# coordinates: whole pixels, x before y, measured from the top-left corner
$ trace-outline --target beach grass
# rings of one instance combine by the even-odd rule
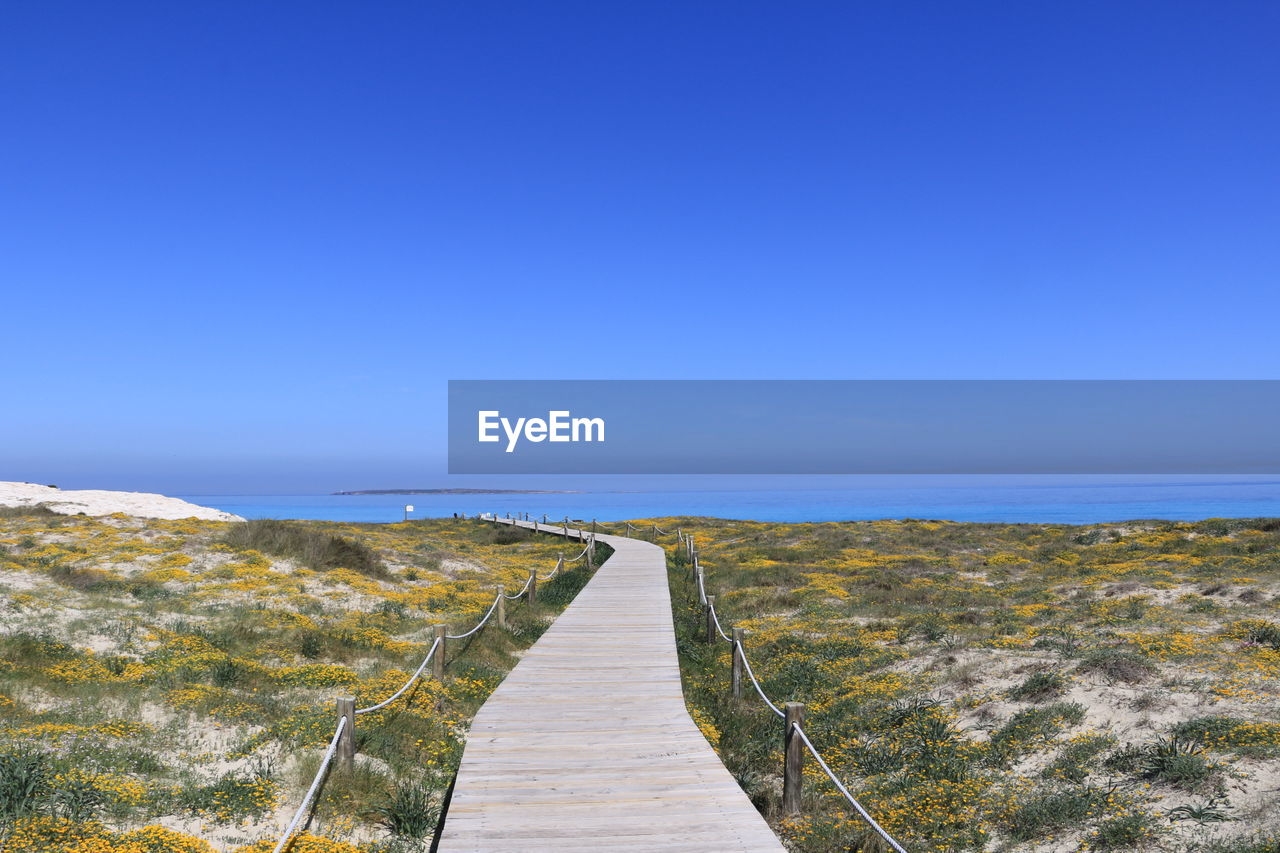
[[[693,532],[723,626],[745,628],[748,657],[772,701],[805,703],[807,732],[849,788],[909,851],[1280,850],[1280,812],[1272,793],[1280,783],[1280,524],[1274,519],[1213,520],[1197,523],[1147,521],[1085,526],[952,523],[922,520],[795,524],[674,518],[639,521]],[[803,816],[780,814],[782,726],[748,686],[742,701],[730,697],[730,643],[705,643],[705,619],[683,555],[670,547],[671,583],[687,702],[698,723],[741,784],[793,850],[808,851],[883,849],[811,759],[806,766]]]
[[[548,574],[567,545],[555,539],[517,534],[472,520],[427,520],[388,525],[310,522],[166,521],[55,515],[35,509],[5,512],[0,520],[0,846],[8,853],[31,851],[143,852],[270,849],[312,777],[336,723],[335,697],[352,694],[362,708],[389,696],[409,677],[431,644],[433,623],[445,623],[453,634],[468,629],[488,610],[498,583],[514,594],[533,569]],[[320,793],[308,831],[291,849],[316,853],[424,850],[462,751],[466,725],[477,708],[589,576],[579,568],[541,585],[538,605],[508,601],[508,630],[487,628],[465,641],[449,642],[445,681],[424,680],[393,706],[358,717],[355,768],[334,767]]]

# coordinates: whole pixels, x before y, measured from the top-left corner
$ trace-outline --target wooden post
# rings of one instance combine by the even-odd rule
[[[805,746],[795,730],[795,726],[804,724],[804,704],[788,701],[785,705],[784,766],[783,811],[786,816],[799,816],[802,812],[802,775]]]
[[[591,532],[593,535],[596,533],[597,525],[596,519],[593,518],[592,521]]]
[[[586,552],[586,566],[588,570],[594,569],[595,536],[593,532],[588,540]]]
[[[704,606],[706,631],[705,642],[712,645],[716,639],[716,633],[714,609],[715,595],[708,595],[706,605]]]
[[[535,533],[539,532],[539,524],[537,520],[534,520],[533,523],[533,528],[532,528]]]
[[[336,753],[344,769],[349,771],[353,768],[355,753],[355,697],[341,696],[336,699],[337,719],[346,718],[346,723],[339,738]]]
[[[563,554],[558,555],[558,559],[556,567],[552,574],[553,577],[557,576],[562,572],[564,563]]]
[[[745,635],[745,629],[734,627],[732,631],[733,646],[732,655],[732,668],[731,672],[732,694],[735,699],[741,699],[742,693],[743,657],[744,657],[743,642]]]
[[[434,627],[434,636],[438,643],[435,653],[432,660],[432,669],[433,677],[438,681],[444,681],[447,636],[447,626],[437,623]]]
[[[496,617],[499,629],[506,629],[507,625],[506,621],[505,602],[506,601],[504,585],[497,585],[496,589],[497,597],[497,604]]]
[[[538,579],[536,569],[531,569],[530,574],[530,578],[527,595],[527,602],[532,605],[537,603],[537,591]]]

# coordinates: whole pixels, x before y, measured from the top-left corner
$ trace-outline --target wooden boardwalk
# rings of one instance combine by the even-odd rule
[[[664,554],[659,546],[624,537],[597,535],[615,550],[587,585],[527,653],[477,713],[469,733],[438,849],[443,853],[537,851],[780,851],[784,849],[690,718],[682,696]],[[564,528],[541,525],[541,529],[563,534]]]

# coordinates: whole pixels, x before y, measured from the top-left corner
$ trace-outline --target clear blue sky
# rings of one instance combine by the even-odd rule
[[[443,484],[446,378],[1276,378],[1280,371],[1275,322],[1280,303],[1280,6],[1271,2],[844,3],[66,3],[8,3],[0,15],[0,279],[5,363],[0,478],[173,491],[277,491]]]

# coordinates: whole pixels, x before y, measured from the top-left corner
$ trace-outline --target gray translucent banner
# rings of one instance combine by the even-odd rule
[[[1280,474],[1280,380],[1094,381],[652,380],[454,380],[449,383],[449,473],[458,474],[834,474],[985,473]]]

